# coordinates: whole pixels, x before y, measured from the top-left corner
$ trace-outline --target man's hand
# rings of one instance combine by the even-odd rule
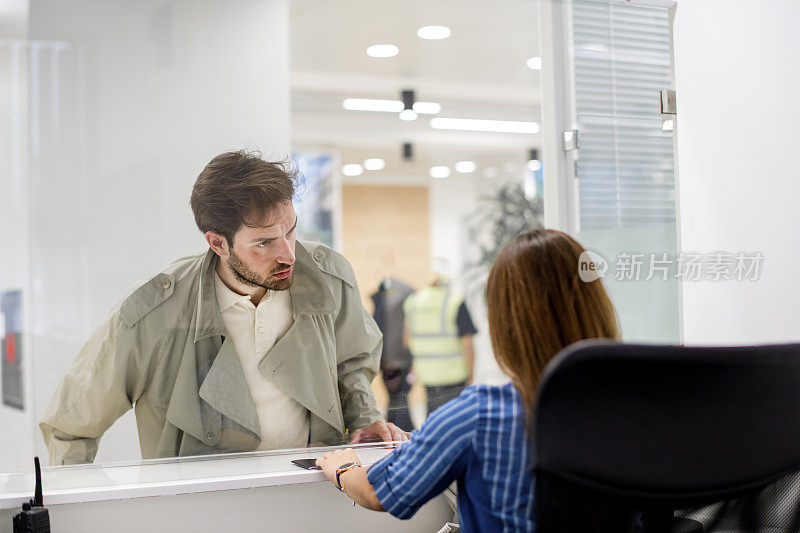
[[[409,439],[409,434],[393,424],[381,421],[377,421],[369,425],[354,431],[351,436],[351,444],[371,442],[392,441],[405,441]]]

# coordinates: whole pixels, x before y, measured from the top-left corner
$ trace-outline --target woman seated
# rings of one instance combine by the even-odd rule
[[[502,250],[489,275],[486,292],[490,335],[496,361],[512,382],[503,386],[473,385],[431,415],[420,430],[412,433],[410,440],[367,469],[362,467],[355,452],[349,449],[325,453],[317,462],[331,481],[361,506],[378,511],[386,511],[399,518],[410,518],[422,505],[457,481],[460,525],[463,531],[534,531],[533,506],[534,491],[528,435],[538,381],[546,365],[560,350],[577,341],[592,338],[620,338],[616,313],[601,281],[582,282],[579,276],[579,258],[585,249],[567,234],[553,230],[536,230],[520,235]]]

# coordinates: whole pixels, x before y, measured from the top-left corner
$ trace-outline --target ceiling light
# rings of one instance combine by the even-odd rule
[[[378,158],[369,158],[364,160],[363,167],[367,170],[373,171],[377,171],[381,170],[385,168],[385,160]]]
[[[347,110],[368,111],[393,112],[396,113],[403,110],[403,106],[402,102],[394,100],[364,99],[348,98],[343,101],[343,108]]]
[[[401,98],[403,106],[403,110],[399,114],[399,119],[406,121],[412,121],[418,118],[418,113],[412,109],[415,102],[415,90],[407,89],[402,91],[401,92]]]
[[[389,44],[378,44],[367,47],[367,55],[371,57],[378,58],[384,58],[396,56],[399,52],[399,48],[397,46]]]
[[[433,129],[442,129],[468,131],[496,132],[505,133],[525,133],[532,134],[539,133],[540,129],[540,125],[535,122],[507,121],[468,119],[446,118],[437,117],[430,120],[430,124]]]
[[[450,171],[449,167],[445,166],[435,166],[430,168],[430,176],[434,178],[441,179],[446,178],[450,176]]]
[[[417,33],[418,37],[428,40],[436,40],[448,38],[451,34],[451,30],[447,27],[443,26],[426,26],[418,29]]]
[[[532,172],[536,172],[540,170],[542,167],[541,161],[537,160],[529,160],[526,165],[528,169]]]
[[[526,63],[527,67],[533,70],[541,70],[542,66],[542,62],[541,57],[533,57],[529,59],[528,59]]]
[[[341,171],[344,176],[358,176],[362,174],[364,169],[363,169],[362,165],[358,164],[346,164],[342,167]]]
[[[399,119],[406,121],[412,121],[418,119],[418,113],[412,109],[403,109],[399,114]]]
[[[427,102],[417,102],[413,104],[413,110],[420,114],[438,114],[441,110],[441,105],[437,103]]]
[[[457,173],[471,173],[476,170],[477,166],[473,161],[460,161],[455,163],[454,167]]]
[[[367,99],[349,98],[344,100],[342,105],[345,110],[387,112],[398,113],[404,109],[403,101],[395,100]],[[420,114],[438,114],[441,110],[441,104],[430,102],[415,102],[413,105],[413,110]]]

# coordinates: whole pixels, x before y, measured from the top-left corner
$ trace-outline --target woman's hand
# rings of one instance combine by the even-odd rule
[[[357,455],[351,447],[347,449],[340,449],[328,452],[316,460],[316,465],[320,467],[325,475],[332,483],[338,487],[336,483],[336,470],[344,464],[351,462],[361,464]]]

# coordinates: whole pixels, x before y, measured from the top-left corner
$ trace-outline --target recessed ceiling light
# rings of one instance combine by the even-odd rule
[[[346,164],[342,167],[341,171],[344,176],[358,176],[362,174],[364,169],[363,169],[362,165],[358,164]]]
[[[434,178],[441,179],[446,178],[450,176],[450,171],[449,167],[445,166],[435,166],[430,168],[430,176]]]
[[[375,44],[377,45],[372,45],[367,48],[367,55],[371,57],[378,58],[386,58],[395,56],[399,53],[399,49],[397,46],[389,44]]]
[[[364,160],[363,165],[366,170],[377,171],[381,170],[385,168],[385,160],[378,158],[369,158]]]
[[[542,66],[542,62],[541,57],[533,57],[528,59],[526,63],[527,67],[533,70],[541,70]]]
[[[494,132],[507,133],[521,133],[532,134],[539,133],[540,129],[540,125],[535,122],[507,121],[468,119],[447,118],[438,117],[431,119],[430,124],[433,129],[442,129],[468,131]]]
[[[418,119],[418,113],[412,109],[403,109],[399,114],[399,119],[406,121],[412,121]]]
[[[475,171],[477,167],[476,163],[472,161],[460,161],[455,163],[454,167],[457,173],[471,173]]]
[[[436,40],[448,38],[451,34],[451,30],[447,27],[443,26],[426,26],[418,29],[417,34],[420,38],[427,40]]]
[[[437,103],[427,102],[417,102],[413,104],[413,110],[421,114],[438,114],[441,110],[441,105]]]

